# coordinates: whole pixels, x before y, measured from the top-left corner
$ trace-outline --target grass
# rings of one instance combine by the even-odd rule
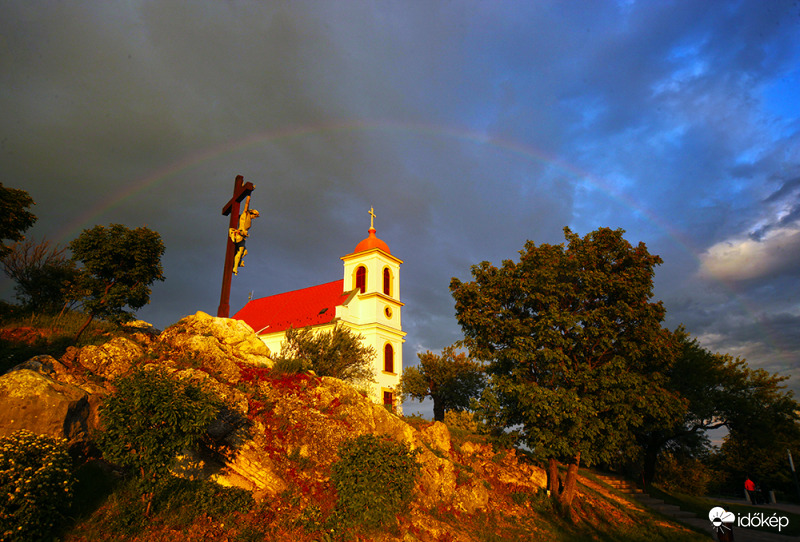
[[[87,318],[85,314],[73,311],[55,315],[15,312],[5,313],[0,321],[0,374],[17,365],[37,355],[49,355],[55,358],[61,358],[69,346],[100,345],[114,336],[122,333],[118,325],[95,318],[76,344],[74,337]],[[14,334],[2,335],[4,330],[15,330]]]

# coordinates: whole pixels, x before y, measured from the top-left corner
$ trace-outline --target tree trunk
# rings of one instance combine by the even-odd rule
[[[660,446],[651,444],[645,446],[644,453],[643,476],[645,485],[648,486],[652,483],[655,473],[658,455],[660,450]]]
[[[444,402],[434,397],[433,400],[433,417],[434,421],[444,422],[445,409],[444,408]]]
[[[548,463],[548,489],[550,492],[550,497],[556,500],[560,492],[560,481],[558,471],[558,462],[556,459],[551,457]]]
[[[562,505],[566,508],[571,508],[572,501],[574,497],[576,487],[578,470],[580,461],[580,451],[572,459],[568,465],[566,479],[565,478],[564,488],[559,500]]]
[[[76,343],[81,335],[89,325],[93,319],[94,315],[95,314],[89,314],[89,316],[82,326],[81,327],[76,334],[75,339],[74,339]]]

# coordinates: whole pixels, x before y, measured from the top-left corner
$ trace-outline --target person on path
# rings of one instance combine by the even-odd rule
[[[744,483],[744,487],[751,504],[755,505],[757,504],[756,493],[756,487],[754,483],[749,476]]]

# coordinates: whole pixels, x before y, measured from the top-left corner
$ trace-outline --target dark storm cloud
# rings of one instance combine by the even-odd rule
[[[630,242],[643,241],[666,261],[656,275],[657,295],[666,302],[670,327],[684,321],[690,332],[715,344],[758,354],[757,362],[777,368],[800,348],[788,339],[799,307],[790,282],[797,268],[797,173],[800,161],[796,76],[800,50],[797,4],[751,1],[728,4],[689,1],[665,3],[461,2],[255,2],[3,3],[0,7],[0,160],[4,184],[30,190],[40,220],[29,234],[65,242],[96,223],[146,224],[164,236],[166,282],[154,286],[153,303],[139,314],[162,327],[195,310],[216,311],[227,222],[220,214],[237,173],[256,184],[252,205],[262,212],[252,229],[245,269],[234,282],[231,299],[234,310],[251,294],[261,296],[341,278],[341,260],[366,234],[369,207],[375,207],[378,234],[402,260],[403,327],[409,332],[404,363],[413,363],[418,350],[441,348],[459,338],[448,284],[453,275],[468,281],[470,264],[516,257],[526,241],[560,243],[565,224],[581,235],[600,226],[623,227]],[[755,315],[781,338],[778,351],[751,331]]]

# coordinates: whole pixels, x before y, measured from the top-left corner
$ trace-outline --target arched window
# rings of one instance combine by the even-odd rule
[[[391,344],[387,343],[384,349],[384,372],[394,373],[393,350]]]
[[[385,408],[390,411],[394,412],[394,396],[393,392],[384,390],[383,393],[383,403]]]
[[[383,293],[387,295],[391,296],[391,273],[389,268],[384,268],[383,273]]]
[[[356,271],[356,288],[360,290],[361,293],[364,293],[366,289],[366,277],[367,271],[364,266],[359,266]]]

